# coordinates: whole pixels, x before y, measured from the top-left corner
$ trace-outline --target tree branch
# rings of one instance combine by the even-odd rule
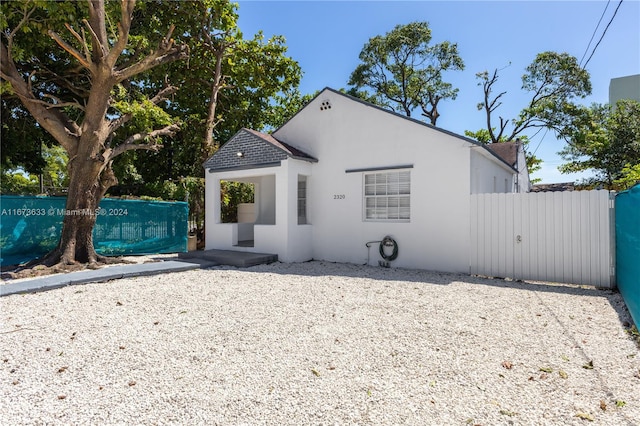
[[[42,95],[42,97],[51,99],[56,103],[51,103],[40,100],[36,100],[36,102],[43,104],[48,108],[55,108],[72,107],[77,108],[83,111],[85,110],[85,107],[76,101],[70,102],[65,102],[53,95],[46,93]]]
[[[79,41],[83,48],[85,56],[85,58],[87,62],[91,62],[91,55],[89,50],[87,46],[86,39],[84,35],[84,29],[82,36],[73,29],[73,27],[67,23],[65,23],[65,26],[70,33]]]
[[[494,106],[498,98],[504,94],[504,92],[502,93],[492,101],[489,101],[491,92],[492,85],[494,84],[497,79],[497,69],[495,69],[492,77],[490,80],[486,80],[483,84],[484,98],[484,106],[486,118],[487,129],[492,142],[496,143],[496,139],[491,122],[491,115],[492,111],[500,105]]]
[[[13,62],[12,49],[13,51],[13,40],[15,35],[20,29],[29,19],[30,17],[36,9],[36,6],[33,6],[28,12],[25,4],[23,11],[23,16],[19,23],[16,26],[10,33],[6,35],[7,40],[7,44],[6,53],[3,50],[3,54],[6,54],[7,56],[8,61]]]
[[[497,136],[496,137],[492,130],[491,132],[492,138],[492,142],[497,143],[501,141],[503,135],[507,125],[509,121],[504,119],[502,116],[499,116],[500,123],[499,127],[499,131]],[[514,138],[516,134],[514,133],[506,140],[510,141]]]
[[[490,97],[493,85],[498,81],[498,69],[495,69],[491,78],[488,77],[488,73],[483,75],[484,82],[483,83],[484,101],[483,106],[485,110],[487,129],[492,143],[498,143],[503,139],[503,135],[509,121],[500,116],[499,117],[500,124],[498,133],[496,134],[492,125],[492,114],[502,103],[499,99],[508,92],[504,91],[500,93],[492,99]],[[507,139],[510,140],[518,133],[515,133]]]
[[[107,61],[110,66],[114,67],[118,58],[125,48],[128,43],[128,39],[132,20],[133,12],[136,1],[134,0],[123,0],[121,7],[121,19],[118,25],[118,38],[115,44],[111,49],[108,55]]]
[[[154,97],[149,100],[155,105],[158,105],[159,103],[168,99],[168,97],[177,92],[178,88],[176,86],[168,85],[168,86],[159,91]],[[129,114],[124,114],[116,119],[112,120],[109,126],[109,133],[111,134],[128,122],[130,121],[133,116],[130,112]]]
[[[49,29],[48,33],[51,38],[63,49],[79,61],[81,65],[93,73],[93,64],[85,59],[80,52],[70,45],[65,41],[57,34],[53,31]]]
[[[187,58],[189,53],[188,46],[184,44],[180,45],[175,45],[174,40],[170,38],[175,27],[172,25],[168,32],[167,36],[161,40],[158,50],[152,52],[140,61],[123,69],[115,71],[114,76],[116,82],[120,82],[154,67],[166,63]]]
[[[178,87],[170,85],[168,85],[157,93],[154,97],[149,100],[153,103],[153,104],[158,105],[159,103],[168,99],[168,97],[172,95],[178,91]]]
[[[43,66],[42,69],[46,71],[46,72],[40,72],[41,75],[46,76],[47,73],[51,76],[47,77],[52,81],[59,85],[59,86],[68,90],[77,97],[82,99],[86,99],[88,97],[90,90],[75,85],[70,81],[68,77],[75,76],[73,71],[67,71],[64,76],[56,73],[50,70]]]
[[[99,37],[89,22],[85,19],[82,21],[89,31],[91,35],[95,51],[94,50],[94,55],[96,55],[98,51],[102,52],[103,57],[107,56],[108,52],[108,46],[106,46],[100,41]],[[85,40],[84,44],[85,52],[90,55],[88,56],[90,61],[92,60]]]
[[[68,152],[75,152],[81,130],[76,123],[60,111],[56,109],[48,108],[41,104],[48,104],[36,98],[14,63],[10,58],[7,49],[4,43],[0,42],[0,77],[9,83],[16,94],[27,109],[44,129],[48,131]]]
[[[160,129],[159,129],[146,133],[138,133],[131,136],[124,141],[124,143],[112,149],[107,149],[105,152],[106,161],[110,161],[117,156],[125,152],[132,150],[146,150],[157,151],[163,146],[154,142],[140,144],[135,143],[142,140],[155,139],[162,136],[173,136],[180,130],[180,126],[177,124],[172,124]]]
[[[92,37],[92,44],[93,62],[98,62],[108,54],[109,50],[109,45],[105,22],[106,20],[106,15],[104,5],[104,0],[88,0],[89,12],[89,18],[88,23],[85,24],[91,33]]]

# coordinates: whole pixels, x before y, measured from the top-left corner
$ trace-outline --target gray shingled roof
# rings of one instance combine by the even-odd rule
[[[273,166],[279,165],[281,161],[291,158],[312,162],[316,162],[316,159],[297,149],[276,139],[271,135],[259,132],[249,129],[244,128],[239,131],[213,155],[204,163],[203,167],[212,171],[217,171],[245,169]]]
[[[263,133],[250,129],[243,129],[257,136],[279,148],[289,154],[289,156],[296,158],[310,160],[308,161],[316,162],[317,160],[311,156],[298,149],[283,142],[279,141],[270,134]]]

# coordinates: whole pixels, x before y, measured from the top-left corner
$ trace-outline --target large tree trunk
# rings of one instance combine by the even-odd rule
[[[0,40],[0,77],[9,83],[24,105],[43,128],[53,135],[70,156],[68,170],[70,180],[61,238],[56,249],[45,256],[30,263],[25,266],[83,263],[95,264],[109,260],[96,254],[93,244],[92,232],[97,219],[96,212],[107,189],[117,183],[111,167],[114,158],[129,150],[157,150],[162,146],[156,142],[161,136],[172,136],[180,129],[178,124],[171,124],[152,131],[134,133],[119,144],[112,145],[110,138],[133,117],[132,113],[123,113],[114,118],[108,111],[112,101],[111,92],[116,85],[154,67],[188,57],[188,48],[183,45],[176,45],[171,37],[174,27],[170,27],[166,36],[160,41],[157,49],[133,62],[118,67],[117,60],[127,47],[135,3],[135,0],[122,0],[120,21],[117,26],[117,35],[106,33],[104,0],[88,0],[89,19],[82,21],[91,36],[87,39],[84,29],[81,36],[71,25],[67,26],[72,35],[83,47],[79,50],[52,30],[47,32],[62,49],[78,61],[82,68],[86,69],[91,85],[90,93],[81,105],[78,100],[49,102],[43,99],[59,99],[52,95],[33,92],[30,80],[24,80],[27,73],[19,70],[13,58],[14,38],[28,21],[35,8],[26,12],[23,20]],[[149,101],[156,106],[177,89],[176,88],[168,85]],[[80,108],[83,112],[80,123],[75,122],[61,107]]]
[[[69,196],[67,200],[62,232],[58,247],[52,254],[52,261],[59,260],[59,263],[68,264],[77,262],[84,263],[96,263],[98,259],[93,244],[92,232],[96,219],[95,213],[99,203],[94,197],[81,198],[76,195],[71,195],[71,191],[69,191]]]
[[[106,162],[104,155],[105,142],[109,134],[108,122],[105,117],[109,103],[109,94],[113,84],[111,77],[112,71],[101,62],[93,76],[92,90],[89,96],[84,119],[82,123],[79,141],[75,152],[71,152],[68,166],[69,178],[69,186],[61,236],[58,246],[54,251],[45,256],[42,263],[49,264],[59,263],[64,264],[84,263],[95,264],[99,260],[94,248],[92,233],[96,220],[96,213],[99,203],[106,191],[116,180]]]
[[[61,237],[57,247],[38,262],[46,265],[84,263],[93,264],[106,262],[108,259],[96,253],[93,242],[93,231],[96,221],[100,202],[109,187],[113,186],[117,181],[110,167],[104,167],[97,161],[92,162],[81,162],[76,165],[70,164],[70,180],[63,222]]]

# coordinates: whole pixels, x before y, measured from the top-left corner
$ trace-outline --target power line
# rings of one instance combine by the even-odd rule
[[[605,14],[607,10],[611,0],[608,0],[606,5],[596,26],[593,32],[590,40],[581,59],[580,60],[580,67],[582,63],[582,62],[587,54],[588,51],[599,27]]]
[[[548,128],[545,128],[545,132],[532,154],[533,155],[535,155],[542,142],[546,136],[548,132]],[[540,128],[540,129],[534,136],[534,138],[541,129],[542,131],[542,128]]]
[[[591,54],[587,60],[581,68],[586,69],[586,67],[590,60],[593,56],[596,50],[603,38],[616,15],[623,1],[624,0],[620,0],[614,12],[614,13],[609,22],[605,28],[600,38],[591,53]]]

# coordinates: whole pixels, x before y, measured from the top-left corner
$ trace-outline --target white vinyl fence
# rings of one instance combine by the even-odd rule
[[[592,191],[492,194],[471,194],[471,247],[470,274],[526,280],[534,280],[593,285],[604,288],[615,287],[614,264],[614,225],[613,202],[608,191],[597,190]]]

